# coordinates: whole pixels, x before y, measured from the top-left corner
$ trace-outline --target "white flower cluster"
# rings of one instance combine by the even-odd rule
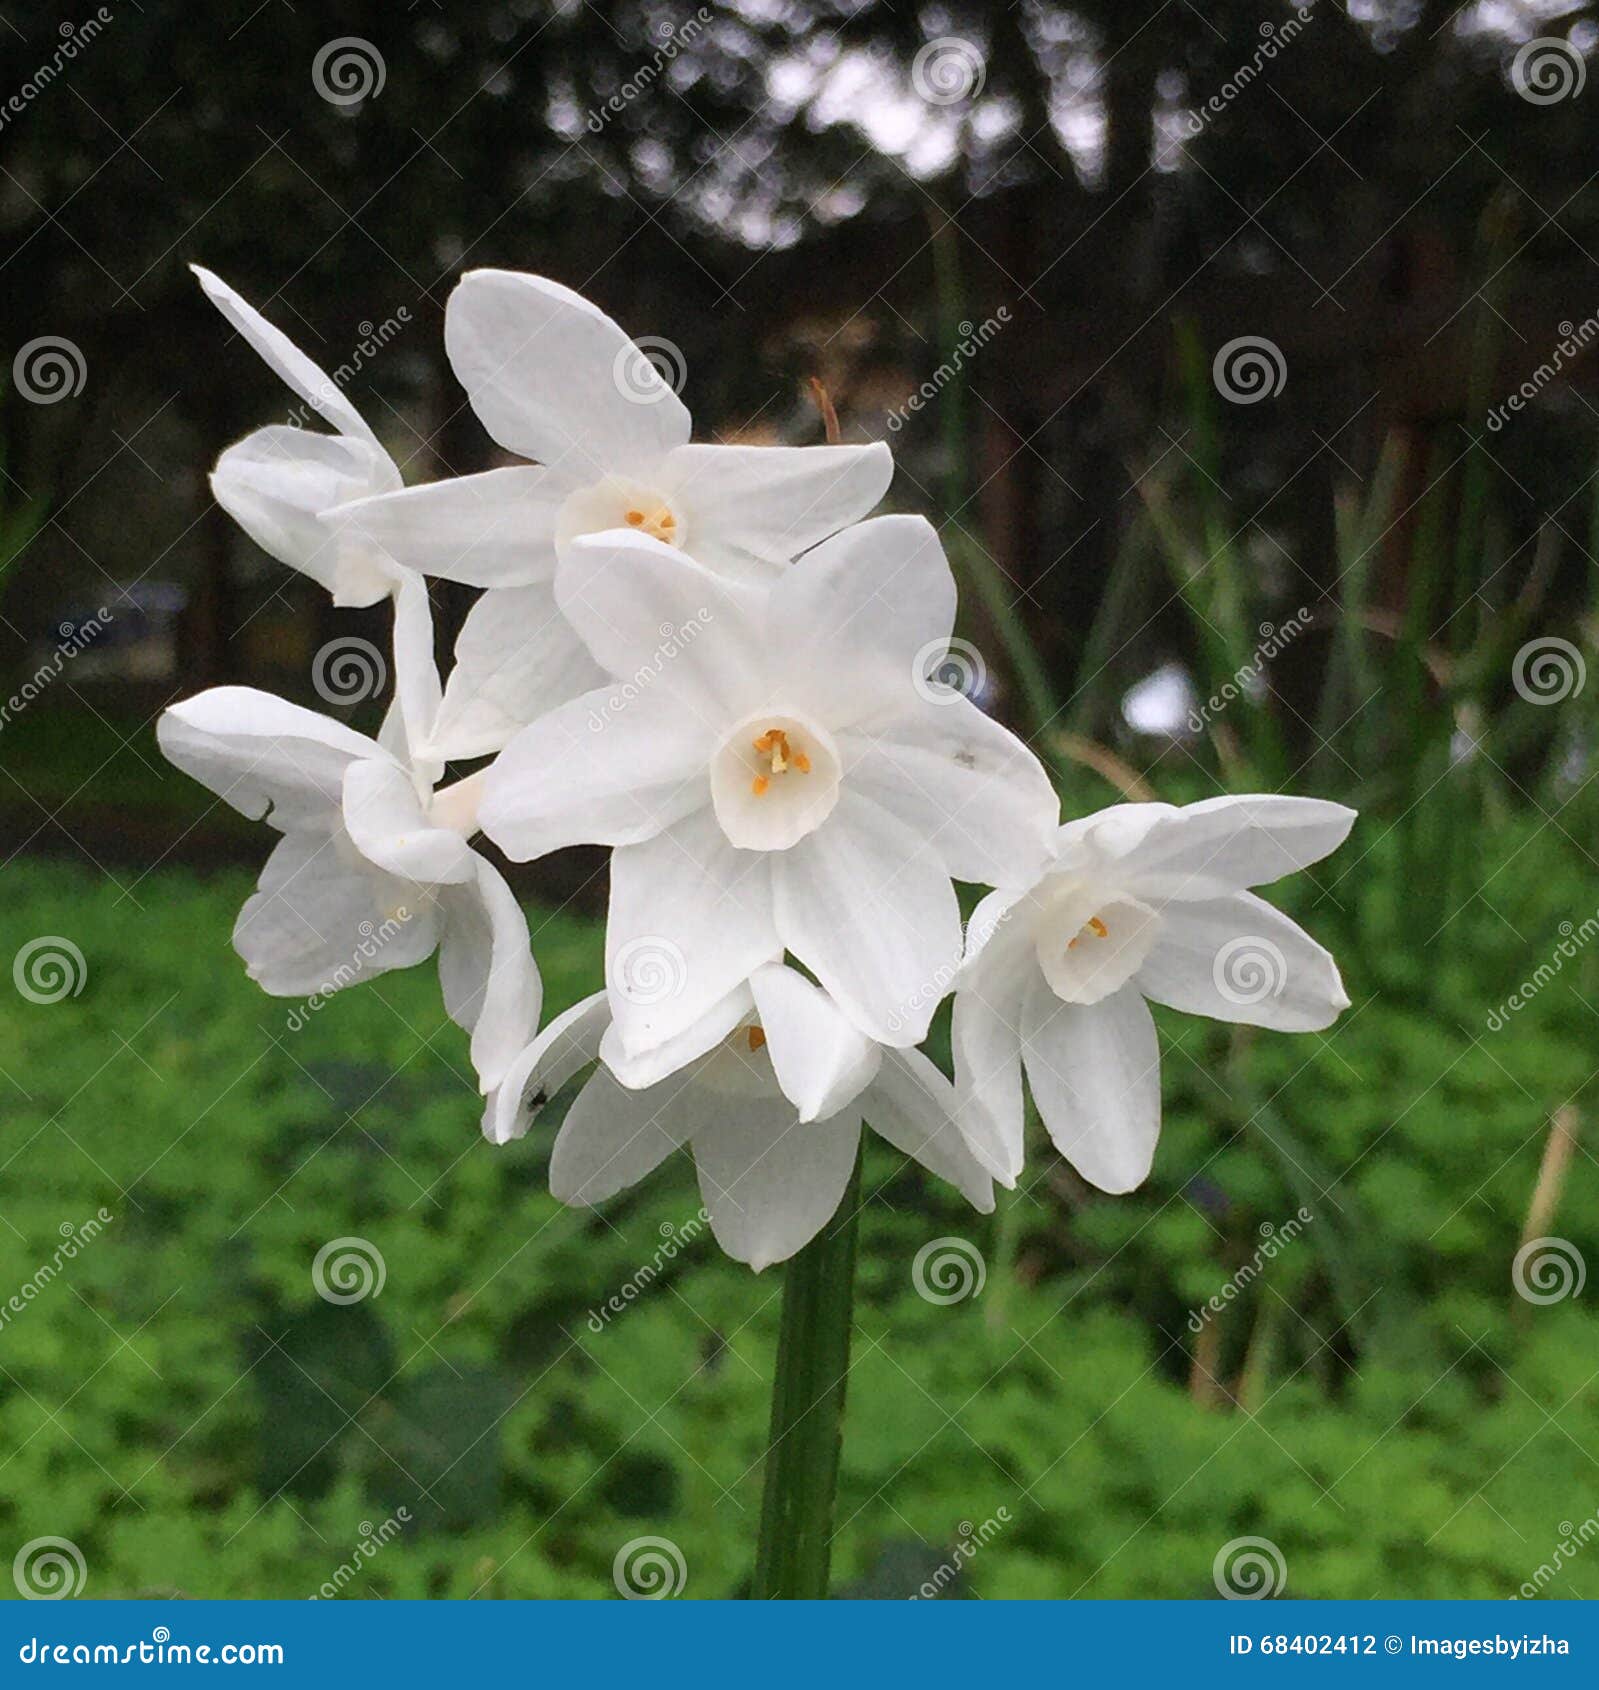
[[[347,965],[363,934],[384,933],[361,976],[437,956],[446,1010],[468,1032],[492,1142],[520,1137],[557,1089],[592,1067],[553,1145],[551,1187],[567,1203],[597,1204],[687,1146],[718,1241],[756,1269],[789,1256],[818,1232],[841,1201],[865,1124],[986,1209],[1023,1166],[1023,1073],[1056,1147],[1095,1185],[1125,1192],[1147,1175],[1159,1124],[1158,1048],[1146,1001],[1289,1030],[1327,1026],[1347,1001],[1328,953],[1248,890],[1321,858],[1344,838],[1353,815],[1332,803],[1273,796],[1120,806],[1061,827],[1052,783],[1028,748],[964,697],[928,685],[926,662],[952,635],[956,587],[934,529],[918,516],[869,516],[892,477],[885,446],[758,447],[690,443],[690,415],[638,346],[589,302],[544,278],[487,269],[467,274],[448,301],[445,345],[475,412],[498,445],[527,462],[404,490],[398,468],[333,381],[219,279],[200,270],[201,285],[236,329],[334,432],[264,427],[223,453],[212,479],[217,498],[259,544],[351,606],[393,601],[394,700],[377,739],[253,688],[217,687],[166,711],[158,735],[169,759],[281,837],[233,933],[253,978],[271,993],[305,997],[357,976]],[[543,995],[524,917],[500,874],[470,844],[479,831],[518,861],[582,843],[611,846],[606,988],[540,1028]],[[436,666],[426,576],[483,588],[458,637],[447,682]],[[1282,966],[1267,990],[1238,990],[1217,965],[1245,936]],[[953,1083],[918,1048],[951,984],[955,990]],[[954,880],[995,887],[963,936]]]

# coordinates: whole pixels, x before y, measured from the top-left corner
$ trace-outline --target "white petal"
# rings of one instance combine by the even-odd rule
[[[919,833],[954,878],[994,886],[1023,886],[1036,881],[1052,854],[1060,803],[1040,761],[1015,735],[956,692],[934,704],[916,696],[912,709],[880,723],[863,723],[837,736],[852,783]]]
[[[758,969],[748,982],[778,1084],[798,1111],[801,1123],[824,1119],[844,1109],[874,1079],[882,1059],[881,1047],[863,1036],[823,991],[794,969],[779,963]]]
[[[665,462],[662,490],[688,513],[689,549],[696,550],[703,540],[717,550],[725,548],[771,564],[785,564],[822,540],[868,515],[886,492],[893,475],[893,461],[886,444],[800,447],[694,444],[678,447]]]
[[[916,1050],[886,1050],[880,1071],[859,1104],[869,1126],[895,1147],[959,1189],[975,1207],[986,1214],[994,1208],[991,1176],[975,1155],[956,1125],[956,1091],[928,1057]]]
[[[606,678],[558,609],[549,585],[489,590],[469,610],[455,645],[454,664],[425,750],[444,762],[488,756],[502,749],[518,731],[542,715],[601,685]]]
[[[486,268],[468,273],[452,293],[446,310],[445,345],[452,365],[488,433],[505,449],[558,470],[570,481],[595,480],[607,472],[645,465],[688,440],[691,424],[686,408],[616,323],[576,293],[543,277]]]
[[[902,822],[857,793],[845,789],[826,824],[787,851],[773,854],[777,930],[784,946],[804,963],[856,1024],[871,1037],[896,1048],[917,1044],[925,1037],[933,1013],[953,984],[961,957],[959,906],[946,871],[922,839]]]
[[[621,690],[649,701],[667,695],[698,711],[709,726],[726,727],[765,701],[766,680],[760,666],[764,592],[717,576],[675,548],[643,535],[621,530],[575,538],[566,549],[556,573],[556,600],[603,669],[618,680]]]
[[[409,760],[414,763],[432,733],[440,708],[442,692],[435,655],[434,629],[429,588],[424,578],[407,570],[400,576],[395,594],[392,645],[394,661],[394,694],[400,708],[406,743],[411,749]],[[433,781],[443,772],[441,762],[423,777]]]
[[[265,819],[281,831],[312,826],[326,832],[337,826],[345,771],[353,760],[382,755],[374,742],[333,719],[253,688],[223,687],[210,689],[165,710],[157,723],[159,748],[171,762],[251,819]]]
[[[472,882],[447,889],[438,900],[443,922],[439,959],[440,975],[446,1012],[471,1035],[471,1053],[481,1090],[486,1092],[499,1084],[536,1029],[542,1002],[542,984],[531,954],[527,922],[520,907],[501,875],[483,859],[469,853],[477,871]]]
[[[602,1036],[611,1019],[605,992],[600,991],[574,1005],[551,1022],[545,1030],[515,1058],[488,1098],[482,1129],[491,1142],[504,1144],[524,1135],[547,1102],[584,1067],[596,1061]]]
[[[364,441],[277,425],[256,430],[221,454],[210,479],[217,502],[263,550],[279,561],[306,574],[331,593],[336,591],[342,577],[339,536],[322,521],[319,513],[348,499],[358,499],[399,485],[398,474],[384,454]],[[374,602],[388,590],[386,584],[369,601]]]
[[[1028,957],[1029,966],[977,967],[964,973],[954,999],[951,1036],[958,1099],[957,1120],[974,1153],[1005,1185],[1014,1186],[1025,1158],[1025,1117],[1022,1084],[1022,1015],[1026,995],[1037,970]]]
[[[489,771],[478,822],[491,839],[514,860],[528,860],[576,843],[631,845],[651,838],[698,809],[709,813],[708,763],[711,747],[704,727],[694,713],[666,698],[638,699],[612,713],[615,689],[602,687],[540,717],[511,740]]]
[[[916,687],[943,650],[954,625],[956,586],[935,529],[922,517],[890,515],[861,522],[817,546],[777,579],[767,602],[767,642],[780,663],[780,674],[804,702],[815,694],[814,675],[826,675],[832,709],[829,725],[837,728],[893,705],[908,708],[917,698]]]
[[[1322,859],[1344,841],[1357,813],[1338,804],[1313,799],[1267,794],[1220,797],[1160,813],[1120,860],[1128,890],[1142,897],[1201,899],[1271,882]]]
[[[792,1255],[812,1239],[833,1218],[847,1187],[859,1148],[859,1117],[853,1110],[830,1120],[799,1123],[785,1100],[744,1106],[730,1116],[723,1100],[711,1098],[708,1106],[716,1112],[693,1132],[692,1145],[702,1194],[716,1237],[728,1254],[759,1271]]]
[[[1174,902],[1165,908],[1161,935],[1139,973],[1137,983],[1152,1000],[1191,1013],[1285,1031],[1316,1031],[1329,1026],[1349,1003],[1333,957],[1289,918],[1250,892],[1212,900]]]
[[[342,814],[349,837],[363,856],[388,873],[421,885],[469,882],[475,878],[477,859],[459,833],[430,825],[410,775],[387,758],[374,757],[351,763],[344,774]]]
[[[551,581],[555,567],[554,519],[568,489],[542,468],[516,466],[453,478],[343,505],[325,513],[330,526],[378,548],[405,567],[425,575],[482,587],[513,587]]]
[[[199,265],[189,266],[215,307],[292,390],[340,432],[376,444],[374,434],[331,377],[217,276]]]
[[[621,1084],[634,1091],[656,1084],[705,1056],[754,1013],[754,1001],[748,983],[744,982],[681,1032],[641,1053],[628,1053],[614,1024],[608,1027],[600,1047],[600,1056]]]
[[[782,950],[773,919],[769,860],[766,854],[739,851],[729,846],[708,808],[686,818],[648,841],[616,849],[611,859],[611,892],[606,938],[607,979],[618,1035],[631,1055],[648,1050],[684,1031]]]
[[[233,940],[253,980],[269,993],[280,996],[324,995],[389,970],[411,966],[431,954],[438,936],[434,910],[420,889],[361,865],[353,867],[332,835],[292,831],[279,841],[261,874],[258,891],[247,900],[235,925]]]
[[[692,1088],[692,1081],[680,1074],[644,1090],[627,1090],[602,1066],[597,1067],[571,1107],[557,1137],[550,1164],[550,1189],[559,1201],[576,1206],[595,1206],[648,1174],[683,1143],[695,1119],[674,1106],[685,1088]]]
[[[1030,989],[1024,1008],[1024,1058],[1029,1086],[1054,1145],[1087,1181],[1107,1192],[1124,1194],[1140,1185],[1150,1172],[1160,1124],[1159,1049],[1152,1018],[1136,985],[1129,985],[1094,1005],[1063,1004],[1039,976]]]

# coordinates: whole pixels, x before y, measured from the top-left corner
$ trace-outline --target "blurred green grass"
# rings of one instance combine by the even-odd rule
[[[70,937],[88,964],[82,995],[36,1005],[0,980],[0,1081],[7,1147],[0,1225],[0,1294],[20,1286],[103,1205],[114,1220],[0,1329],[0,1514],[9,1544],[64,1535],[85,1552],[89,1595],[305,1596],[336,1577],[345,1596],[609,1596],[617,1551],[643,1535],[680,1546],[691,1598],[739,1593],[752,1550],[779,1280],[731,1265],[693,1225],[699,1198],[682,1160],[597,1217],[563,1211],[544,1189],[550,1127],[503,1151],[481,1141],[462,1035],[445,1021],[428,968],[352,988],[290,1033],[287,1004],[257,993],[227,943],[249,876],[156,871],[126,896],[90,869],[17,861],[4,874],[4,959],[42,933]],[[1095,1197],[1045,1155],[1017,1207],[1014,1267],[985,1220],[874,1146],[835,1568],[846,1593],[907,1594],[954,1557],[966,1565],[950,1592],[1000,1597],[1211,1595],[1214,1556],[1233,1537],[1263,1534],[1283,1550],[1293,1596],[1511,1595],[1594,1508],[1596,1318],[1583,1298],[1534,1308],[1513,1296],[1509,1272],[1554,1106],[1588,1088],[1593,959],[1571,963],[1573,991],[1544,991],[1497,1041],[1482,1026],[1585,890],[1545,833],[1491,841],[1520,867],[1497,910],[1473,904],[1447,968],[1390,943],[1401,893],[1389,844],[1375,828],[1348,880],[1296,887],[1285,902],[1341,951],[1355,1005],[1334,1039],[1249,1035],[1165,1016],[1167,1124],[1151,1185],[1126,1200]],[[1316,1218],[1215,1321],[1214,1388],[1194,1375],[1189,1317],[1303,1201]],[[552,1012],[599,984],[599,928],[532,911]],[[916,1295],[911,1262],[922,1244],[953,1235],[976,1243],[989,1267],[981,1296],[945,1307]],[[316,1251],[342,1236],[370,1240],[387,1267],[381,1295],[344,1307],[322,1302],[310,1282]],[[1553,1228],[1595,1259],[1596,1165],[1579,1152]],[[624,1313],[589,1320],[678,1234],[690,1240]],[[1599,1596],[1599,1552],[1565,1562],[1548,1594]],[[955,1557],[964,1527],[1002,1522],[980,1549]]]

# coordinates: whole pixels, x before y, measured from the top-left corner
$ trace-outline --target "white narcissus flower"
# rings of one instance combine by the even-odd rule
[[[485,830],[511,857],[528,859],[577,842],[614,845],[606,944],[611,1008],[622,1048],[635,1057],[681,1035],[761,966],[791,951],[866,1035],[896,1048],[919,1044],[959,965],[960,919],[951,877],[997,885],[1025,885],[1047,860],[1059,807],[1042,765],[1015,737],[959,694],[930,687],[925,669],[948,642],[955,615],[955,584],[933,528],[922,518],[886,516],[852,527],[812,550],[764,591],[722,579],[659,541],[623,533],[576,541],[556,576],[557,600],[601,666],[616,678],[642,677],[631,699],[604,688],[553,711],[516,736],[489,772],[481,819]],[[697,634],[662,658],[659,629],[692,626]],[[636,990],[630,972],[641,960],[669,977]]]
[[[226,450],[218,460],[210,481],[217,501],[265,552],[323,585],[339,605],[357,607],[378,603],[396,588],[401,571],[372,546],[352,545],[324,524],[320,514],[349,501],[397,491],[404,485],[399,469],[333,379],[214,273],[194,264],[190,269],[224,317],[302,401],[333,427],[333,435],[284,424],[260,428]]]
[[[596,993],[554,1021],[522,1054],[491,1101],[483,1127],[493,1141],[503,1143],[524,1134],[546,1101],[590,1063],[600,1062],[572,1104],[555,1142],[550,1173],[552,1194],[571,1205],[594,1206],[645,1176],[677,1148],[690,1148],[714,1233],[727,1253],[759,1270],[802,1248],[833,1216],[849,1182],[864,1125],[956,1187],[983,1213],[993,1209],[991,1180],[959,1135],[953,1119],[955,1091],[934,1065],[917,1051],[885,1049],[862,1036],[819,988],[787,965],[765,965],[650,1059],[629,1059],[613,1026],[605,992]]]
[[[235,924],[234,943],[254,980],[273,996],[321,996],[382,972],[419,963],[437,950],[445,1008],[469,1034],[481,1090],[491,1092],[537,1026],[542,994],[522,912],[500,874],[470,847],[483,780],[481,772],[435,792],[443,760],[412,754],[416,723],[426,723],[439,707],[424,584],[404,582],[396,609],[396,701],[376,741],[318,713],[249,687],[215,687],[166,710],[157,725],[158,742],[167,758],[251,819],[264,819],[283,835]]]
[[[1050,868],[1026,892],[996,891],[980,903],[970,922],[967,956],[956,990],[952,1031],[963,1131],[996,1178],[1013,1185],[1024,1160],[1023,1072],[1056,1149],[1092,1184],[1116,1194],[1138,1187],[1150,1170],[1160,1124],[1159,1046],[1146,999],[1192,1013],[1286,1031],[1319,1030],[1349,1005],[1333,957],[1289,919],[1247,890],[1317,862],[1344,841],[1356,814],[1340,805],[1306,798],[1252,795],[1223,797],[1179,808],[1159,803],[1122,804],[1060,828]]]
[[[801,552],[867,514],[885,494],[892,475],[892,457],[884,444],[801,447],[690,444],[691,416],[643,350],[612,320],[575,292],[541,277],[497,269],[468,272],[449,298],[445,328],[447,352],[478,416],[499,446],[539,466],[507,467],[430,484],[328,513],[359,551],[374,547],[421,573],[484,587],[526,586],[551,580],[559,548],[578,535],[628,527],[670,544],[718,572],[745,578],[767,578]]]

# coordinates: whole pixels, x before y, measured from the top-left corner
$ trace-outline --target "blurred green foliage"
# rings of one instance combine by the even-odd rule
[[[0,981],[0,1077],[7,1145],[0,1294],[21,1286],[103,1205],[115,1218],[0,1328],[0,1514],[6,1545],[63,1535],[85,1552],[89,1595],[306,1596],[331,1581],[347,1596],[609,1596],[614,1556],[636,1537],[665,1536],[683,1551],[689,1598],[738,1594],[750,1570],[780,1280],[726,1262],[701,1228],[692,1174],[681,1160],[598,1216],[563,1211],[545,1191],[550,1126],[505,1151],[482,1142],[462,1036],[444,1020],[430,969],[383,977],[342,994],[289,1031],[291,1005],[259,995],[226,944],[248,877],[155,871],[123,893],[90,870],[18,861],[5,870],[4,955],[43,933],[70,937],[87,962],[81,994],[36,1004]],[[908,1594],[955,1560],[951,1596],[1211,1596],[1217,1551],[1243,1534],[1271,1538],[1299,1597],[1511,1595],[1599,1503],[1592,1298],[1533,1306],[1513,1294],[1510,1269],[1556,1105],[1585,1099],[1591,1064],[1595,959],[1581,954],[1496,1036],[1485,1020],[1591,901],[1554,829],[1500,829],[1483,848],[1517,863],[1495,907],[1468,905],[1448,968],[1394,946],[1395,844],[1376,824],[1280,899],[1340,952],[1354,1004],[1334,1038],[1248,1034],[1165,1016],[1167,1121],[1153,1181],[1129,1199],[1092,1195],[1045,1152],[1003,1217],[981,1218],[874,1144],[834,1572],[842,1594]],[[598,928],[534,912],[552,1011],[599,983]],[[942,1307],[916,1295],[914,1253],[948,1236],[977,1244],[988,1267],[980,1295]],[[343,1306],[315,1295],[311,1262],[325,1243],[365,1238],[386,1265],[381,1294]],[[1599,1173],[1579,1150],[1550,1229],[1599,1258]],[[1302,1205],[1314,1216],[1198,1336],[1190,1319]],[[1548,1595],[1599,1596],[1599,1547],[1565,1561]],[[661,1272],[609,1319],[599,1312],[651,1262]]]

